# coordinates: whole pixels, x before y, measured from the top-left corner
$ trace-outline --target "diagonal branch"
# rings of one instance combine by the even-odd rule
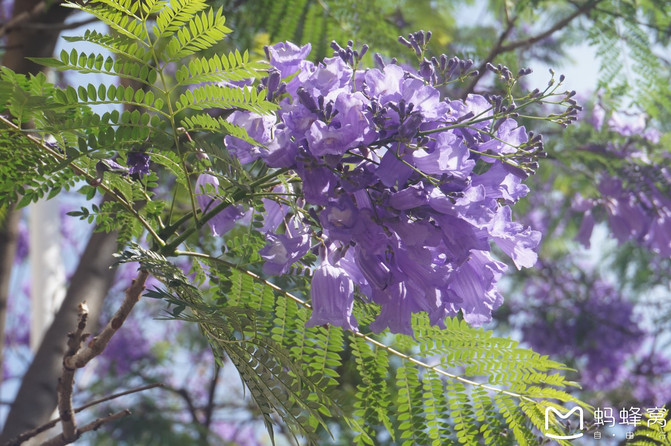
[[[508,21],[507,25],[502,33],[501,33],[497,42],[490,52],[482,62],[477,70],[477,74],[473,78],[462,94],[460,99],[465,99],[469,94],[473,92],[475,87],[486,72],[486,66],[496,58],[496,56],[502,53],[503,44],[513,29],[515,25],[516,18],[514,17]]]
[[[106,423],[131,415],[130,409],[125,409],[125,410],[99,418],[77,430],[76,437],[73,441],[66,440],[64,436],[60,434],[42,443],[41,446],[64,446],[73,442],[79,438],[83,434],[90,431],[96,430]]]
[[[154,383],[117,393],[92,401],[74,409],[73,413],[78,413],[88,408],[104,402],[119,398],[124,396],[158,387],[163,387],[163,384],[159,383]],[[56,418],[30,431],[23,433],[3,445],[6,446],[18,446],[28,440],[50,429],[60,422],[61,422],[61,418]],[[83,428],[81,428],[80,433]]]
[[[501,53],[512,51],[519,48],[524,48],[532,45],[546,38],[565,27],[572,21],[578,17],[589,12],[591,10],[602,0],[590,0],[585,3],[570,15],[559,21],[553,26],[549,28],[545,31],[534,36],[521,40],[515,41],[501,47]]]
[[[571,22],[580,16],[589,13],[601,0],[589,0],[579,7],[571,14],[562,19],[546,30],[540,33],[525,39],[515,41],[505,44],[503,44],[514,27],[516,17],[508,19],[505,30],[501,33],[497,42],[478,68],[478,75],[474,77],[461,95],[461,99],[465,99],[468,95],[473,92],[477,84],[484,75],[486,71],[487,64],[491,63],[498,55],[518,49],[528,47],[548,37],[567,26]]]
[[[64,359],[64,367],[74,369],[83,367],[92,359],[100,354],[105,348],[113,336],[123,324],[131,310],[138,301],[142,292],[149,273],[145,270],[140,270],[138,276],[127,290],[124,300],[121,305],[112,318],[98,335],[92,338],[86,347],[78,352],[74,355],[68,356]]]
[[[525,401],[535,403],[532,398],[522,394],[506,390],[492,385],[480,383],[445,370],[438,365],[432,365],[401,352],[387,345],[364,333],[358,332],[352,332],[352,335],[363,339],[379,348],[387,351],[388,353],[425,369],[430,370],[446,378],[458,381],[471,386],[478,387],[497,394],[506,395],[517,399],[523,402]],[[311,305],[299,297],[283,289],[277,285],[263,278],[257,274],[242,267],[218,257],[213,257],[203,253],[186,251],[175,251],[175,255],[180,255],[203,258],[223,264],[244,274],[272,289],[297,303],[297,304],[311,310]]]

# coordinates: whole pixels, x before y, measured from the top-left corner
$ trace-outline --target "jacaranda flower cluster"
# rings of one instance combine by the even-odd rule
[[[491,312],[503,302],[496,285],[507,266],[491,256],[491,241],[520,268],[534,266],[540,233],[513,221],[510,206],[529,191],[521,181],[533,172],[542,149],[539,138],[531,136],[508,113],[498,97],[469,96],[465,101],[442,97],[439,85],[451,73],[463,73],[471,64],[445,58],[425,60],[417,71],[393,63],[377,68],[363,70],[354,68],[368,47],[359,51],[335,45],[336,55],[316,65],[306,60],[311,47],[282,43],[266,49],[274,70],[263,82],[268,97],[277,98],[281,107],[276,116],[264,116],[239,110],[229,115],[229,122],[244,128],[261,145],[255,146],[232,136],[225,137],[226,147],[244,163],[262,158],[269,167],[289,169],[299,177],[304,200],[293,206],[267,200],[266,246],[261,252],[267,274],[285,274],[295,262],[311,250],[319,250],[322,260],[313,274],[311,290],[313,313],[307,325],[333,324],[356,331],[358,323],[352,313],[355,294],[382,307],[371,329],[412,335],[411,314],[425,311],[433,324],[442,325],[445,317],[460,312],[469,323],[480,324],[491,321]],[[290,193],[281,186],[274,193]]]
[[[574,200],[573,209],[584,215],[576,240],[589,247],[591,234],[597,220],[607,220],[612,233],[620,243],[632,241],[666,258],[671,257],[671,171],[671,156],[665,152],[656,156],[660,159],[655,160],[647,153],[646,146],[659,144],[659,134],[656,130],[647,128],[642,115],[635,121],[622,119],[615,112],[606,124],[608,129],[625,138],[615,138],[606,145],[591,145],[588,150],[617,160],[613,165],[617,167],[597,177],[598,187],[598,196],[588,198],[579,196]],[[595,105],[593,120],[594,125],[599,129],[604,126],[603,109]]]

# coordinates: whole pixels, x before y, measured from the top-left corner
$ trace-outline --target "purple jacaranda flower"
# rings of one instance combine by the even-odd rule
[[[634,195],[626,193],[623,189],[621,180],[613,177],[603,179],[599,185],[599,190],[604,197],[607,197],[604,203],[607,212],[611,230],[620,243],[630,239],[637,239],[642,236],[646,229],[646,223],[648,220],[644,212],[639,205]]]
[[[339,266],[331,264],[326,255],[320,265],[313,274],[311,285],[311,294],[312,314],[306,324],[307,327],[330,324],[357,332],[358,323],[352,314],[354,298],[354,283],[345,270]]]
[[[488,234],[486,229],[480,228],[463,219],[450,215],[437,215],[436,219],[442,230],[442,240],[445,248],[450,256],[452,263],[459,265],[466,261],[473,250],[489,250]]]
[[[529,191],[529,187],[522,183],[519,176],[511,173],[505,169],[503,163],[496,161],[488,171],[486,175],[480,175],[474,178],[472,182],[472,186],[482,185],[485,189],[486,195],[491,198],[503,199],[510,203],[516,202],[527,195]]]
[[[319,118],[317,114],[318,109],[315,103],[315,111],[311,110],[299,102],[297,101],[293,103],[282,102],[283,107],[282,120],[293,133],[293,135],[305,135],[312,124],[314,122]],[[308,97],[312,98],[307,92]]]
[[[623,136],[630,137],[628,136],[639,135],[646,128],[645,115],[641,114],[637,114],[636,116],[626,116],[617,112],[613,112],[608,122],[608,127]]]
[[[480,151],[494,154],[498,156],[504,155],[508,155],[516,153],[519,147],[528,141],[528,136],[524,127],[519,125],[515,120],[508,118],[501,123],[497,130],[497,138],[485,142],[478,147]],[[485,156],[481,159],[488,162],[495,162],[495,158]]]
[[[357,286],[365,299],[382,305],[382,310],[372,329],[412,334],[412,313],[428,312],[431,323],[441,325],[445,317],[461,311],[470,322],[483,323],[502,300],[495,287],[505,267],[490,256],[491,242],[496,242],[520,268],[533,265],[539,234],[513,221],[507,204],[515,203],[529,191],[520,181],[529,174],[488,157],[489,167],[475,170],[476,162],[486,157],[485,152],[511,157],[510,163],[533,163],[534,152],[525,150],[522,162],[514,157],[528,138],[526,130],[511,119],[488,120],[495,106],[483,96],[471,95],[464,101],[442,100],[440,91],[422,80],[422,73],[392,63],[381,69],[356,70],[339,57],[330,58],[317,65],[305,61],[306,52],[294,45],[274,47],[286,54],[287,60],[269,50],[270,61],[280,70],[293,71],[275,120],[262,124],[271,136],[260,148],[244,147],[250,159],[262,158],[270,167],[292,168],[302,182],[295,186],[306,200],[295,205],[305,209],[305,221],[284,222],[295,210],[267,204],[268,217],[263,228],[269,243],[261,250],[267,274],[283,274],[309,250],[311,237],[318,235],[320,243],[333,251],[316,270],[313,286],[339,285],[316,309],[312,323],[332,322],[319,315],[330,313],[339,326],[352,326],[347,311],[351,287]],[[306,221],[318,222],[320,231],[302,229]],[[468,124],[455,129],[446,129],[455,121]],[[241,148],[231,145],[239,158]],[[434,77],[425,65],[425,76]],[[480,122],[467,123],[474,117]]]
[[[272,66],[280,71],[282,78],[285,78],[295,73],[300,69],[301,64],[307,57],[311,50],[311,46],[309,43],[301,47],[298,46],[290,42],[282,42],[274,45],[265,47],[266,53]]]
[[[475,94],[469,94],[465,101],[449,101],[450,110],[449,114],[455,119],[469,114],[476,118],[481,118],[491,116],[493,111],[493,106],[483,96]],[[488,125],[487,121],[483,121],[472,124],[475,128],[484,128]]]
[[[414,173],[413,168],[399,158],[403,158],[402,156],[396,153],[394,148],[390,148],[383,156],[378,169],[375,172],[377,176],[385,186],[390,187],[399,186],[405,184]]]
[[[260,256],[265,260],[263,270],[266,274],[275,275],[279,275],[287,273],[292,264],[309,252],[311,239],[309,229],[302,225],[295,219],[291,219],[286,226],[286,233],[282,234],[267,233],[266,238],[267,242],[266,246],[259,251]]]
[[[593,107],[591,115],[587,118],[589,123],[598,131],[602,128],[605,118],[606,114],[604,108],[600,104],[596,103]]]
[[[271,129],[275,122],[275,117],[271,115],[260,115],[255,113],[234,111],[227,119],[230,123],[245,129],[250,137],[262,145],[268,144],[271,140]],[[224,142],[226,146],[243,164],[251,162],[259,158],[263,149],[258,146],[254,146],[246,141],[233,136],[228,135],[224,137]]]
[[[459,308],[463,311],[464,320],[473,325],[480,325],[490,322],[492,311],[499,307],[503,302],[503,298],[496,288],[496,284],[503,273],[506,269],[506,265],[493,259],[489,252],[473,250],[469,259],[449,276],[449,290],[460,298]]]
[[[367,70],[364,77],[365,87],[364,91],[372,97],[378,98],[381,104],[386,104],[389,102],[398,102],[401,98],[401,84],[405,74],[403,68],[394,64],[390,64],[385,66],[383,70],[375,69]]]
[[[280,124],[273,129],[272,139],[266,144],[266,148],[260,150],[260,156],[270,167],[281,168],[287,168],[296,166],[296,158],[299,151],[298,145],[291,138],[291,132],[285,128],[284,124]]]
[[[330,199],[324,209],[320,214],[320,221],[324,230],[328,232],[329,237],[335,240],[350,241],[354,235],[363,231],[362,225],[362,221],[358,216],[358,210],[354,203],[348,195],[342,194],[334,199]]]
[[[279,203],[273,199],[266,198],[262,199],[265,212],[263,221],[264,223],[260,230],[261,233],[275,232],[283,221],[291,209],[289,205]],[[272,192],[280,195],[286,192],[286,190],[283,185],[273,187]]]
[[[499,209],[495,217],[491,222],[489,230],[489,234],[497,244],[513,261],[519,270],[523,267],[529,268],[533,267],[537,259],[536,249],[540,243],[541,233],[524,227],[520,224],[512,221],[511,209],[507,206]]]
[[[589,249],[591,244],[590,242],[592,233],[595,225],[595,220],[591,211],[587,210],[584,214],[578,231],[576,235],[575,240],[582,244],[584,246]]]
[[[312,166],[299,164],[296,169],[303,180],[303,192],[307,201],[315,204],[324,205],[328,202],[328,197],[331,196],[338,180],[327,167]]]
[[[417,183],[392,194],[389,198],[389,205],[398,210],[407,210],[417,208],[428,203],[428,192],[426,191],[423,183]]]
[[[419,113],[425,120],[432,120],[440,118],[446,115],[449,110],[449,105],[445,102],[441,100],[439,91],[430,85],[426,85],[423,81],[413,78],[405,78],[401,85],[401,98],[408,104],[412,104],[414,111]]]
[[[337,155],[342,155],[348,150],[361,145],[367,145],[375,139],[375,132],[372,128],[368,114],[365,110],[365,97],[360,93],[342,93],[337,96],[334,108],[338,113],[328,124],[320,120],[313,121],[306,134],[309,150],[316,157],[330,154]]]
[[[214,175],[207,173],[203,173],[198,178],[196,185],[196,199],[204,215],[222,203],[222,200],[213,197],[218,192],[219,182]],[[223,235],[232,229],[238,220],[239,220],[245,215],[244,208],[240,205],[230,205],[218,213],[208,221],[213,236],[219,236]]]
[[[472,170],[475,165],[474,161],[470,159],[468,150],[461,140],[452,132],[444,132],[437,135],[427,146],[428,150],[417,150],[412,153],[413,164],[424,173],[436,175],[448,174],[453,177],[464,178],[471,174]]]
[[[413,331],[411,323],[411,317],[412,313],[421,310],[415,303],[408,291],[405,282],[398,282],[392,284],[383,290],[374,290],[373,296],[373,300],[382,306],[379,316],[370,325],[371,330],[377,334],[388,328],[393,333],[399,333],[413,336]]]
[[[128,173],[131,175],[138,175],[141,179],[143,175],[149,174],[150,170],[150,158],[149,154],[145,152],[136,151],[132,151],[128,153],[128,154],[126,163],[128,167]]]
[[[324,102],[335,101],[336,97],[342,92],[347,92],[353,75],[353,70],[338,57],[324,59],[323,64],[319,64],[314,71],[305,80],[303,85],[313,97],[324,96]]]
[[[359,270],[366,281],[377,289],[382,291],[391,285],[393,278],[392,272],[382,256],[361,250],[356,250],[356,254],[354,254],[354,260]]]
[[[543,268],[543,274],[529,277],[525,283],[524,302],[520,304],[519,312],[525,315],[522,330],[524,338],[537,351],[544,354],[560,355],[570,357],[582,374],[581,383],[588,388],[607,390],[620,384],[627,377],[629,364],[633,354],[639,351],[645,335],[638,325],[634,312],[634,307],[612,286],[601,279],[594,277],[588,266],[582,266],[580,275],[575,275],[563,268]]]

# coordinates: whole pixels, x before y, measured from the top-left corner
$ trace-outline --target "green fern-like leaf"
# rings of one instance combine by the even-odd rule
[[[266,114],[273,110],[278,109],[276,105],[265,100],[265,89],[259,93],[254,89],[246,88],[247,89],[236,88],[214,85],[204,85],[188,90],[180,96],[176,103],[175,113],[179,113],[187,109],[194,110],[202,110],[210,108],[235,109],[240,109],[250,111],[261,114]]]
[[[220,56],[215,55],[210,58],[193,58],[188,64],[181,67],[176,71],[175,76],[177,81],[177,85],[191,85],[209,82],[238,81],[263,75],[268,66],[265,62],[259,61],[250,61],[248,52],[241,53],[237,50],[228,54]]]
[[[170,37],[183,26],[188,23],[195,14],[205,9],[207,5],[205,0],[171,0],[169,8],[162,8],[156,19],[156,24],[154,31],[156,38],[165,37]]]
[[[167,61],[176,61],[188,56],[192,55],[199,51],[205,50],[215,45],[225,37],[232,30],[225,26],[224,27],[225,19],[221,8],[215,12],[211,9],[198,15],[192,17],[187,26],[182,26],[170,40],[166,48]]]

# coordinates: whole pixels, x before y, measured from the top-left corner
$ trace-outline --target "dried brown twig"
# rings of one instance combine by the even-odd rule
[[[149,273],[141,269],[137,277],[126,291],[124,300],[112,318],[98,335],[90,339],[84,348],[80,348],[88,339],[90,334],[85,332],[88,318],[88,308],[85,302],[79,305],[78,312],[78,324],[75,332],[68,334],[67,348],[63,360],[63,371],[58,384],[58,409],[60,418],[49,422],[42,426],[22,434],[6,443],[5,446],[12,446],[17,445],[54,426],[60,421],[62,428],[62,433],[55,436],[44,442],[41,446],[58,446],[73,443],[85,433],[97,429],[105,423],[127,416],[131,413],[128,409],[99,418],[79,428],[76,423],[75,412],[107,400],[114,399],[110,396],[91,403],[78,410],[73,409],[73,400],[74,376],[77,369],[83,367],[94,358],[102,353],[112,337],[122,325],[135,305],[139,300]],[[119,393],[116,397],[139,391],[135,390]],[[142,390],[158,386],[157,384],[140,388]]]

